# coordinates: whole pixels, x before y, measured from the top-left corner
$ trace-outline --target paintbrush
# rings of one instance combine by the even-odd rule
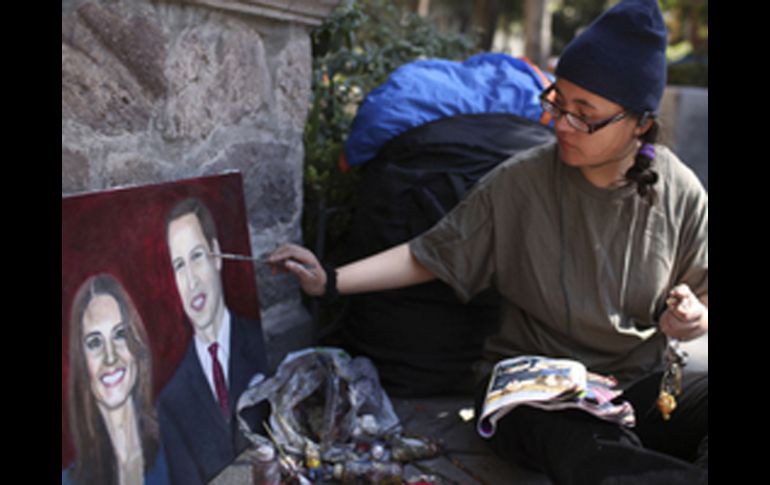
[[[267,257],[253,257],[245,255],[226,253],[220,253],[210,252],[209,256],[238,261],[251,261],[270,264],[277,264],[281,262],[286,263],[287,261],[291,261],[302,266],[305,270],[310,271],[316,268],[316,266],[312,264],[305,264],[290,258],[285,259],[276,263],[271,263]]]

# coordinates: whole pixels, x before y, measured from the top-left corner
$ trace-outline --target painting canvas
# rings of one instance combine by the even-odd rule
[[[142,398],[154,412],[159,395],[175,374],[190,345],[194,327],[190,314],[211,306],[203,291],[185,298],[181,282],[197,263],[195,257],[174,259],[168,213],[179,201],[194,200],[206,205],[216,225],[216,251],[249,256],[251,252],[244,200],[242,177],[238,172],[147,186],[114,189],[62,198],[62,471],[70,470],[78,452],[74,430],[109,427],[97,416],[112,405],[118,406],[122,388],[143,385]],[[226,309],[255,323],[260,346],[259,308],[253,262],[219,258],[216,266]],[[138,404],[134,412],[139,429],[148,424],[142,418],[143,408]],[[86,443],[80,453],[98,455],[97,445]],[[99,286],[113,289],[110,297],[96,298]],[[102,411],[89,410],[88,402],[100,402]],[[122,367],[109,363],[121,359],[131,363]],[[127,441],[131,441],[130,430],[123,430]],[[174,450],[165,449],[167,457]],[[105,369],[92,371],[100,365]],[[166,449],[174,444],[164,443]],[[230,380],[239,378],[230,374]]]

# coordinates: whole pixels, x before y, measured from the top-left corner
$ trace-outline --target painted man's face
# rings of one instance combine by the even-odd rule
[[[90,381],[91,390],[100,406],[111,410],[117,408],[126,402],[136,382],[137,376],[137,365],[134,357],[128,347],[128,323],[123,321],[118,302],[110,295],[98,295],[90,302],[83,316],[83,345]]]
[[[220,274],[221,260],[210,255],[212,251],[219,252],[219,244],[215,239],[211,248],[205,237],[197,216],[193,214],[187,214],[172,221],[168,228],[168,245],[177,288],[185,312],[192,323],[196,333],[208,331],[213,327],[223,305],[222,286]]]

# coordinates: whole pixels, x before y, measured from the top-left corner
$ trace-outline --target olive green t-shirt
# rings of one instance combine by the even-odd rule
[[[466,301],[490,286],[501,294],[501,325],[499,333],[486,340],[484,356],[492,362],[516,355],[533,354],[577,359],[594,371],[613,375],[624,385],[660,367],[666,339],[656,326],[670,288],[684,282],[699,296],[708,293],[708,196],[695,174],[665,147],[658,145],[654,168],[661,177],[655,186],[658,199],[653,207],[637,195],[633,184],[610,190],[592,186],[579,171],[560,162],[557,143],[550,143],[512,157],[487,174],[459,204],[430,230],[409,242],[414,256],[441,280],[452,286],[461,300]]]

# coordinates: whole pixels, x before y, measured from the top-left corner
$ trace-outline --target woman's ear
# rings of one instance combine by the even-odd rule
[[[635,130],[635,134],[638,138],[644,134],[651,128],[654,121],[654,117],[651,113],[647,112],[640,117]]]

